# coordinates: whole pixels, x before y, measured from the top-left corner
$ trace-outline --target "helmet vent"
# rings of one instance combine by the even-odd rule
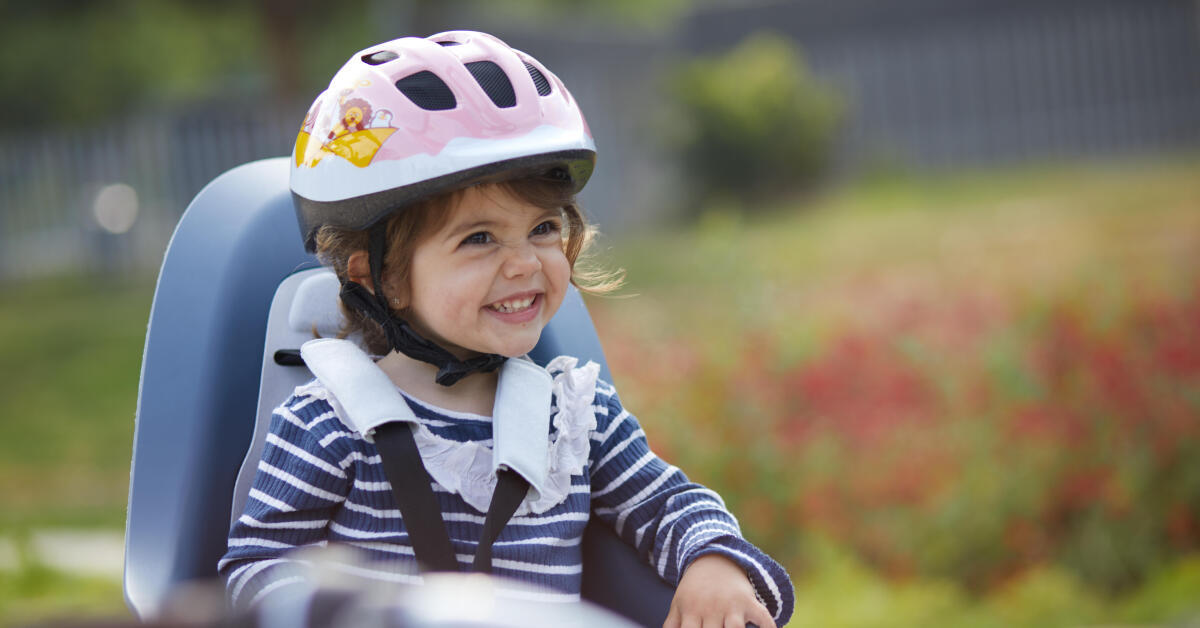
[[[457,103],[453,93],[444,81],[432,72],[426,70],[407,76],[395,82],[396,87],[418,107],[428,110],[446,110],[455,108]]]
[[[535,84],[537,92],[540,96],[548,96],[551,92],[551,88],[550,84],[544,75],[534,66],[526,61],[524,64]]]
[[[480,61],[464,64],[483,90],[498,108],[508,108],[516,105],[516,97],[512,84],[502,69],[495,63],[491,61]]]
[[[371,65],[379,65],[398,58],[398,54],[394,52],[385,50],[362,56],[361,59],[364,63]]]
[[[461,42],[454,41],[450,40],[446,40],[442,41],[435,42],[444,47],[456,46],[461,45]]]

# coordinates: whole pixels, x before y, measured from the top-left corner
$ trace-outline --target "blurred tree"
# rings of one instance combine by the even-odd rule
[[[0,0],[0,129],[23,129],[92,122],[150,105],[245,98],[269,94],[284,100],[314,94],[349,54],[369,40],[366,0],[339,3],[336,7],[319,7],[310,0],[260,0],[250,3],[234,0],[97,1],[47,0],[35,3]]]
[[[263,25],[267,50],[273,70],[276,97],[285,101],[293,100],[300,93],[301,71],[299,61],[295,52],[298,47],[298,17],[311,3],[304,0],[260,0],[258,4]]]
[[[674,144],[686,169],[687,187],[699,196],[691,205],[701,211],[707,205],[749,201],[748,207],[799,191],[812,184],[829,162],[833,139],[844,110],[838,95],[811,76],[792,41],[773,35],[761,34],[752,36],[724,56],[694,60],[681,68],[672,85],[680,117]]]
[[[154,105],[171,106],[205,100],[245,100],[267,96],[277,101],[307,100],[322,88],[349,55],[370,43],[408,33],[426,35],[448,28],[469,28],[473,25],[457,23],[469,15],[502,15],[539,24],[587,19],[649,24],[669,22],[695,0],[614,0],[602,4],[579,0],[507,0],[487,3],[476,0],[410,0],[399,4],[385,0],[349,0],[332,5],[311,0],[106,0],[44,0],[36,3],[0,0],[0,130],[34,129],[54,125],[86,124]]]
[[[149,99],[180,100],[205,95],[217,79],[243,80],[259,68],[250,61],[255,55],[254,21],[246,6],[233,2],[147,2],[121,1],[80,3],[67,0],[53,0],[35,3],[5,2],[0,32],[4,52],[0,57],[0,124],[7,128],[27,128],[50,124],[84,122],[113,115]]]

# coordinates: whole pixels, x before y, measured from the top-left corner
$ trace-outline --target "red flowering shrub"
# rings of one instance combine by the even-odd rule
[[[1200,549],[1200,238],[1161,254],[1138,248],[1142,266],[1097,262],[1100,272],[1079,276],[1079,261],[1039,260],[1036,272],[1018,268],[1018,257],[992,256],[979,281],[962,281],[945,268],[932,269],[927,285],[891,279],[887,272],[855,274],[805,301],[778,288],[704,285],[742,312],[751,304],[842,303],[845,308],[815,323],[802,308],[760,316],[733,315],[739,326],[717,323],[689,324],[662,313],[672,301],[597,303],[594,309],[613,371],[628,406],[642,418],[655,449],[697,479],[723,493],[748,535],[800,573],[804,563],[798,540],[812,530],[845,544],[886,574],[951,577],[977,591],[1002,584],[1048,561],[1068,567],[1090,584],[1113,590],[1138,584],[1173,556]],[[678,292],[689,307],[701,290],[682,286]],[[747,255],[768,248],[745,233]],[[1143,282],[1146,268],[1158,266],[1155,282]],[[720,321],[722,304],[703,304]]]

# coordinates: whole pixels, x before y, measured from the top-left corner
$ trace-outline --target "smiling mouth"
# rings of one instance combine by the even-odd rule
[[[502,313],[516,313],[530,308],[536,300],[536,294],[521,298],[507,300],[487,305],[488,309]]]

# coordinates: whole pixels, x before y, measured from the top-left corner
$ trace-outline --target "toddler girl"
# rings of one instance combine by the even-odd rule
[[[361,424],[359,406],[395,395],[425,471],[451,547],[449,569],[475,566],[541,587],[547,600],[577,600],[580,592],[581,536],[591,515],[609,524],[676,589],[667,626],[785,624],[792,612],[793,588],[782,567],[745,540],[720,498],[650,452],[643,432],[594,363],[563,356],[540,368],[525,358],[573,284],[591,292],[614,288],[612,277],[575,267],[592,234],[573,198],[592,174],[595,148],[582,114],[563,84],[535,59],[486,34],[457,30],[428,37],[399,39],[366,49],[350,58],[309,110],[295,146],[291,185],[305,246],[333,268],[340,282],[346,339],[311,340],[301,352],[318,379],[302,387],[275,410],[254,484],[219,566],[234,604],[245,607],[304,581],[289,550],[332,542],[361,548],[373,561],[346,570],[377,580],[413,581],[423,545],[410,541],[410,520],[402,514],[376,441],[381,433]],[[502,485],[518,486],[515,511],[489,548],[481,536]]]

